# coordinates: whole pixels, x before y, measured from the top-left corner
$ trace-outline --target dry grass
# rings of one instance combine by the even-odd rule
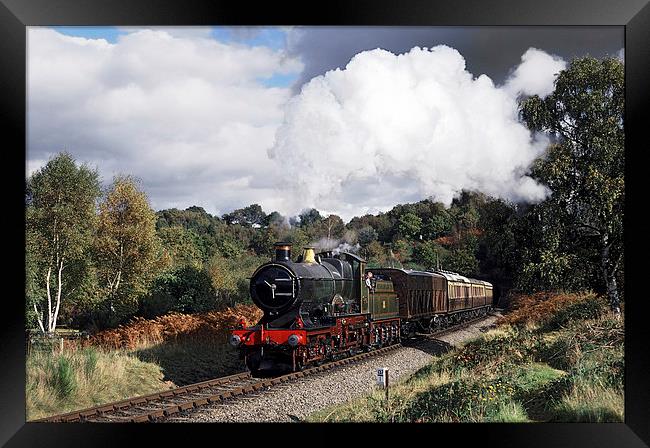
[[[174,313],[149,320],[137,318],[127,324],[114,329],[100,332],[85,340],[66,341],[62,352],[57,344],[45,344],[29,353],[27,361],[27,419],[34,419],[164,390],[171,387],[205,380],[243,370],[244,366],[227,344],[227,334],[243,317],[250,324],[257,322],[261,316],[261,311],[252,305],[242,305],[227,310],[191,315]]]
[[[257,322],[261,316],[261,312],[258,308],[251,305],[239,305],[239,306],[221,311],[213,311],[205,313],[189,315],[177,313],[172,313],[149,320],[141,318],[136,318],[126,325],[97,333],[84,342],[84,345],[100,347],[107,349],[141,349],[151,347],[158,344],[172,342],[204,342],[217,340],[225,341],[230,328],[235,327],[240,318],[244,318],[249,324]]]
[[[594,384],[587,381],[578,381],[568,393],[564,395],[554,408],[554,421],[571,422],[595,422],[599,423],[608,422],[624,422],[624,392],[622,388],[616,388],[605,386],[601,384]]]
[[[28,420],[37,419],[48,416],[72,411],[167,389],[171,386],[164,381],[160,366],[140,360],[136,357],[122,351],[108,352],[92,348],[76,349],[67,348],[62,351],[34,350],[27,359],[26,409]]]
[[[624,322],[608,312],[607,301],[593,293],[579,294],[546,293],[515,297],[513,311],[501,320],[501,325],[449,352],[435,358],[411,377],[392,388],[389,402],[385,403],[382,392],[378,391],[347,403],[313,414],[309,421],[416,422],[621,422],[624,417],[623,371],[624,367]]]

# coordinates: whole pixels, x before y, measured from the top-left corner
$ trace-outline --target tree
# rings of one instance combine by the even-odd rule
[[[328,239],[336,238],[337,239],[342,237],[345,226],[343,221],[340,216],[331,214],[327,218],[323,220],[324,232],[323,232]]]
[[[400,216],[397,227],[399,235],[411,239],[416,239],[419,235],[421,231],[422,225],[422,219],[416,215],[410,212],[408,212]]]
[[[447,255],[448,251],[441,246],[432,241],[427,241],[415,247],[413,253],[413,259],[422,266],[427,269],[437,269],[438,266],[443,267],[441,264],[443,260]]]
[[[52,159],[41,169],[32,175],[27,182],[26,196],[27,280],[27,297],[32,303],[38,326],[43,333],[52,333],[56,328],[63,299],[68,298],[82,281],[83,271],[71,276],[66,274],[87,257],[92,240],[92,233],[95,221],[95,203],[100,190],[97,172],[84,165],[78,167],[70,154],[63,152]]]
[[[140,304],[140,313],[147,318],[152,318],[172,311],[184,313],[196,313],[212,310],[217,307],[217,297],[208,274],[203,270],[191,265],[186,265],[164,273],[157,277],[153,283],[149,294],[145,296]]]
[[[165,252],[169,255],[172,266],[177,267],[185,265],[191,265],[197,267],[201,267],[204,256],[198,243],[200,239],[192,230],[187,230],[180,226],[175,225],[170,227],[164,227],[158,230],[158,234]]]
[[[162,251],[161,245],[155,229],[156,215],[149,205],[145,193],[139,190],[134,180],[127,176],[118,176],[105,193],[104,198],[99,207],[97,234],[95,246],[99,282],[105,293],[111,322],[115,323],[136,311],[138,298],[146,292],[150,283],[162,268],[159,262]]]
[[[259,204],[253,204],[249,206],[241,209],[240,208],[228,214],[224,214],[223,219],[229,224],[239,224],[246,227],[250,227],[254,225],[263,226],[266,222],[267,216]]]
[[[358,242],[362,247],[366,247],[374,241],[376,241],[378,236],[377,232],[371,226],[367,226],[359,230],[358,235]]]
[[[211,259],[207,265],[206,270],[208,276],[215,291],[217,296],[221,302],[230,304],[232,307],[238,289],[237,285],[238,277],[236,271],[228,259],[215,254]]]
[[[552,134],[557,143],[551,145],[545,157],[539,160],[532,174],[552,190],[551,201],[558,216],[558,222],[566,225],[566,232],[592,239],[594,248],[599,254],[601,275],[609,298],[611,309],[616,313],[620,313],[620,302],[617,283],[617,276],[623,257],[624,159],[624,135],[623,122],[624,100],[624,70],[621,62],[613,58],[599,60],[588,57],[573,60],[567,69],[561,72],[556,80],[554,93],[543,99],[535,95],[521,103],[521,117],[532,131],[540,131]]]
[[[280,212],[274,211],[272,212],[266,216],[265,222],[265,226],[281,227],[285,227],[286,225],[286,218],[279,213]]]
[[[465,248],[457,248],[447,254],[447,255],[441,262],[442,268],[459,273],[466,276],[470,276],[475,275],[478,271],[478,262],[472,251]]]
[[[322,219],[322,217],[317,209],[313,208],[312,209],[304,210],[299,216],[300,220],[299,225],[302,228],[304,228],[320,222]]]
[[[447,212],[444,209],[443,211],[430,217],[428,220],[424,221],[422,228],[425,238],[430,239],[434,239],[444,235],[450,232],[452,228],[452,222]]]

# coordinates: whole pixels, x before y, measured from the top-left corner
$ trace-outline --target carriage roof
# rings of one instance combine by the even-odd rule
[[[442,277],[449,281],[482,285],[491,287],[493,285],[486,281],[466,277],[454,272],[443,270],[427,271],[413,270],[397,268],[376,268],[375,271],[386,270],[390,270],[399,271],[410,276],[417,276]]]

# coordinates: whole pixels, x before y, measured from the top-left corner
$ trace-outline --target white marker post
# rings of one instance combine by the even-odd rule
[[[384,367],[377,369],[377,383],[379,387],[385,389],[385,394],[386,404],[388,404],[389,390],[389,369]]]

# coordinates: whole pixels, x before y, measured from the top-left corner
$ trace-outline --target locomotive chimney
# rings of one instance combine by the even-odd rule
[[[274,244],[275,254],[275,261],[291,261],[291,247],[292,247],[291,243],[285,242],[278,242]]]

